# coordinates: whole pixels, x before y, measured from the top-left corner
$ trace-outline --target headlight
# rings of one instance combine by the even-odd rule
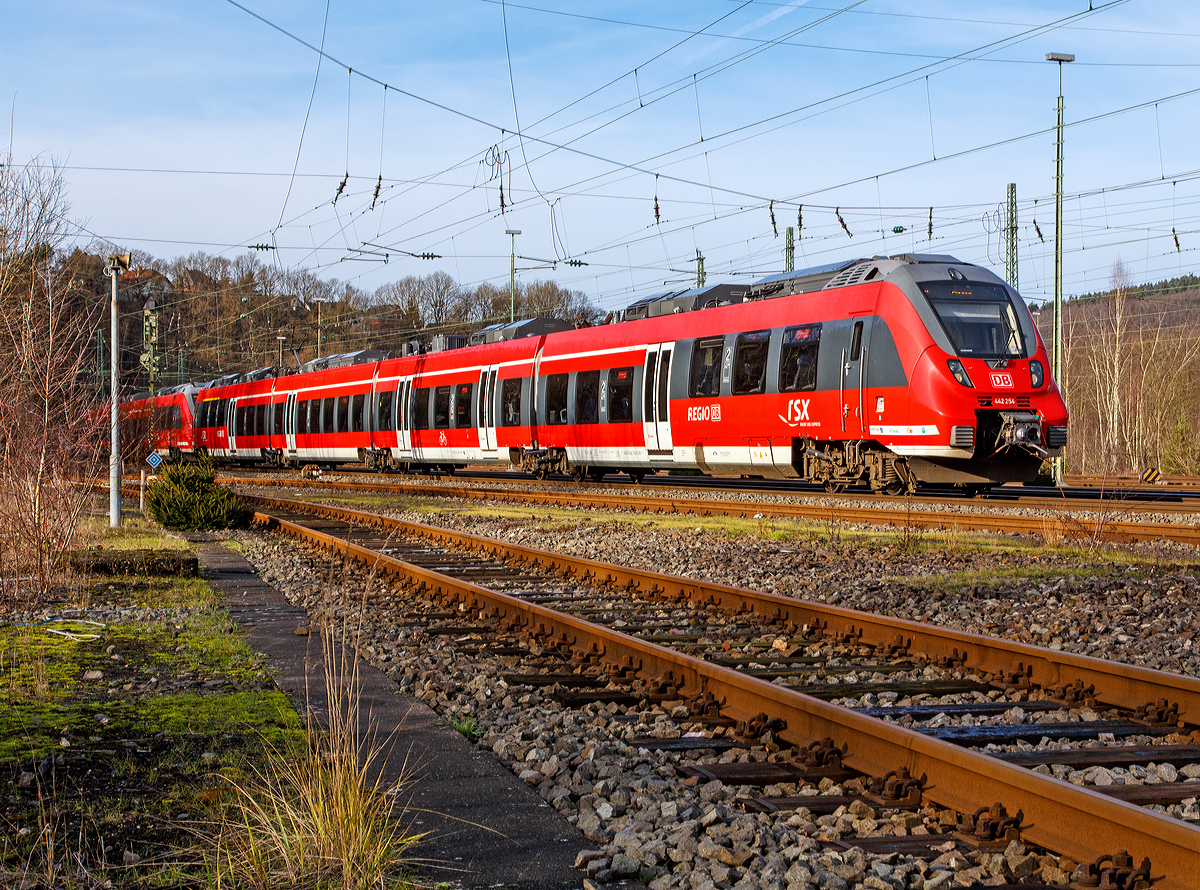
[[[961,362],[956,359],[948,359],[947,366],[957,381],[963,386],[973,388],[973,384],[970,379]]]
[[[1041,387],[1045,380],[1044,369],[1042,363],[1038,360],[1032,360],[1029,365],[1031,378],[1032,387],[1036,389]]]

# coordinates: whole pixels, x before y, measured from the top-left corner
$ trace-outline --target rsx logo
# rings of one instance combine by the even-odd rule
[[[780,419],[790,426],[795,426],[803,424],[807,425],[813,423],[809,417],[809,407],[811,399],[798,398],[790,400],[787,404],[787,409],[786,418],[783,414],[779,415]]]

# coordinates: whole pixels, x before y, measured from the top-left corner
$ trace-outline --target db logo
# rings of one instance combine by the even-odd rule
[[[720,405],[714,404],[715,405],[698,406],[688,407],[688,421],[707,421],[720,422],[721,418],[721,412]]]
[[[999,388],[1013,388],[1014,384],[1011,374],[1006,372],[991,372],[990,377],[993,386]]]

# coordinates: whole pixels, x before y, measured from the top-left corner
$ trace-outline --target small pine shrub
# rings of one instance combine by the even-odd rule
[[[210,461],[204,460],[194,464],[181,464],[164,467],[159,478],[150,484],[146,494],[146,507],[152,518],[165,528],[182,531],[196,531],[245,527],[254,512],[234,494],[215,482],[216,470]]]

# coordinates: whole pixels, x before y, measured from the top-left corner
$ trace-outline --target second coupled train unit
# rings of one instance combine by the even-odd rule
[[[807,480],[835,490],[858,483],[891,494],[914,490],[918,483],[951,484],[976,492],[1004,482],[1033,480],[1044,458],[1059,454],[1067,441],[1067,408],[1049,370],[1045,346],[1022,298],[992,272],[949,256],[904,255],[863,259],[771,276],[748,286],[723,285],[648,298],[629,307],[622,322],[580,329],[556,320],[538,319],[485,329],[466,339],[445,338],[430,351],[395,357],[365,352],[316,360],[295,371],[271,368],[166,391],[154,397],[155,449],[168,458],[208,453],[216,461],[284,465],[359,463],[382,470],[450,470],[467,464],[513,466],[540,477],[557,471],[581,479],[619,470],[639,481],[646,473],[674,469]],[[152,406],[146,398],[126,405],[126,414],[145,416]]]

